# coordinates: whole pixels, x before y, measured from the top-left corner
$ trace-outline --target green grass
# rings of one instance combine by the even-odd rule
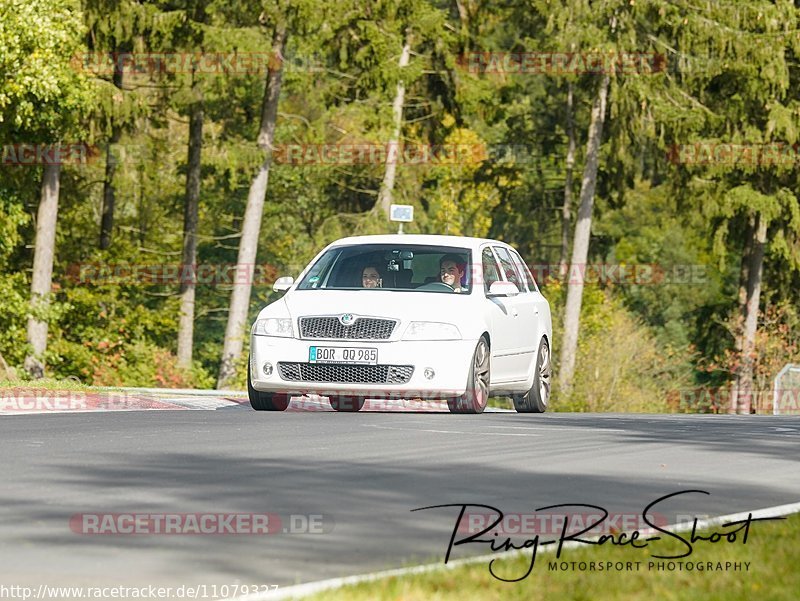
[[[16,389],[57,390],[89,390],[92,388],[75,379],[63,379],[43,378],[36,380],[23,380],[19,379],[15,380],[0,379],[0,389]]]
[[[566,599],[571,600],[743,600],[759,599],[794,601],[800,597],[800,514],[796,514],[783,521],[753,523],[747,544],[725,542],[714,544],[698,541],[691,556],[680,560],[658,560],[650,556],[651,549],[657,555],[683,552],[685,545],[672,539],[656,542],[646,549],[603,546],[584,546],[564,551],[557,561],[554,553],[539,553],[533,570],[526,580],[516,583],[507,583],[496,580],[489,573],[487,564],[476,564],[410,576],[394,577],[323,592],[305,599],[342,601],[346,600],[465,601],[492,599],[529,601]],[[729,562],[750,563],[748,571],[660,571],[648,568],[649,562]],[[555,562],[640,562],[640,571],[583,571],[575,569],[550,571],[548,563]],[[530,560],[528,556],[498,561],[493,566],[496,573],[506,578],[516,578],[526,573]]]

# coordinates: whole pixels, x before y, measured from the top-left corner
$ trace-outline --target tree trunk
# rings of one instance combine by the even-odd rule
[[[747,224],[740,266],[740,274],[738,294],[738,308],[734,325],[735,348],[737,360],[741,361],[743,348],[744,334],[744,324],[747,317],[747,296],[750,264],[753,246],[753,239],[755,235],[755,215],[750,215]],[[738,395],[736,389],[736,384],[734,381],[728,413],[737,414]]]
[[[103,201],[100,234],[100,249],[104,250],[110,248],[112,238],[115,206],[115,194],[114,177],[117,167],[119,150],[116,146],[121,138],[122,128],[116,123],[112,128],[112,134],[107,148],[103,195]],[[123,72],[119,69],[114,69],[113,82],[116,88],[122,90]]]
[[[0,354],[0,374],[2,374],[2,379],[8,380],[12,381],[17,379],[15,370],[8,365],[1,353]]]
[[[559,381],[561,392],[568,395],[571,390],[575,364],[585,270],[589,246],[594,196],[598,169],[599,153],[605,116],[609,78],[606,74],[602,80],[598,94],[593,104],[587,144],[586,159],[580,193],[580,204],[575,229],[570,270],[568,275],[567,294],[564,319],[564,332],[559,371]]]
[[[469,0],[455,0],[456,7],[459,15],[461,42],[460,52],[465,53],[469,50],[470,44],[469,26],[470,18],[465,2]],[[468,60],[468,56],[463,56],[464,60]]]
[[[147,192],[146,187],[148,183],[146,176],[146,172],[144,162],[140,162],[139,167],[137,171],[138,183],[137,189],[138,193],[137,212],[139,222],[138,233],[138,243],[141,248],[146,246],[148,230],[146,199]]]
[[[27,342],[33,349],[24,362],[24,368],[32,378],[42,378],[44,374],[44,354],[47,344],[48,322],[35,318],[36,312],[47,309],[51,289],[58,208],[61,165],[57,163],[44,165],[40,203],[38,207],[30,303],[34,315],[29,317],[27,323]]]
[[[733,395],[736,399],[737,413],[751,414],[753,390],[753,375],[755,359],[755,340],[757,328],[764,257],[768,222],[760,213],[756,218],[756,226],[753,231],[753,237],[748,272],[746,303],[746,311],[742,339],[742,352],[737,373],[735,390]]]
[[[105,173],[103,191],[103,199],[100,234],[100,249],[104,250],[109,248],[111,244],[114,217],[115,203],[115,189],[113,181],[117,166],[118,159],[117,154],[119,150],[116,146],[121,138],[121,128],[114,126],[112,130],[112,135],[109,141],[106,153],[106,158]]]
[[[193,91],[196,99],[190,108],[190,117],[187,172],[185,193],[183,247],[180,292],[180,316],[178,332],[177,351],[178,365],[185,369],[191,368],[193,347],[193,325],[195,310],[198,214],[200,190],[204,111],[203,102],[203,92],[201,86],[195,82]]]
[[[274,135],[282,77],[282,61],[276,61],[276,66],[271,65],[268,71],[265,93],[262,108],[258,145],[265,153],[265,159],[250,186],[243,223],[236,268],[236,276],[230,303],[217,388],[222,389],[229,388],[235,373],[235,364],[241,355],[246,327],[257,246],[272,156]],[[277,28],[273,38],[273,54],[282,58],[285,45],[286,33],[284,28]]]
[[[396,94],[393,105],[394,128],[392,137],[388,145],[385,172],[379,195],[377,205],[384,213],[388,217],[390,213],[397,163],[399,159],[399,142],[401,130],[403,109],[405,93],[405,86],[401,78],[396,87]],[[410,41],[407,35],[398,64],[401,69],[407,66],[410,58]]]
[[[756,217],[752,215],[748,218],[748,223],[745,234],[745,240],[742,253],[740,272],[740,277],[738,295],[738,319],[737,328],[735,332],[736,342],[736,348],[738,352],[742,352],[744,322],[747,316],[747,304],[748,292],[749,272],[754,239],[756,232]]]
[[[573,170],[575,158],[575,146],[576,148],[574,125],[573,92],[573,85],[571,81],[568,85],[567,108],[567,130],[568,144],[566,160],[566,170],[565,179],[564,198],[562,210],[562,223],[561,250],[559,268],[559,276],[562,281],[567,276],[568,265],[569,241],[569,232],[571,216],[572,193],[573,177]]]

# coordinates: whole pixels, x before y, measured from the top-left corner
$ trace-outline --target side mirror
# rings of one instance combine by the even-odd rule
[[[294,278],[290,276],[283,276],[278,278],[275,282],[273,286],[273,290],[277,292],[284,292],[292,286],[294,282]]]
[[[489,289],[487,296],[493,297],[496,296],[515,296],[519,294],[519,290],[514,282],[502,281],[497,281],[492,283]]]

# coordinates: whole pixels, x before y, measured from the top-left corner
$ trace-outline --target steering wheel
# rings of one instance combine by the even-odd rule
[[[417,290],[446,291],[450,292],[454,292],[454,288],[451,286],[442,282],[430,282],[418,287]]]

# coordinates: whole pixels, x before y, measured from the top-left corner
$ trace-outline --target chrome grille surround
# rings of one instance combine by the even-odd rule
[[[338,316],[311,316],[299,318],[300,329],[300,338],[307,339],[352,340],[388,340],[399,321],[392,319],[365,317],[357,317],[352,325],[346,326],[341,323]]]

